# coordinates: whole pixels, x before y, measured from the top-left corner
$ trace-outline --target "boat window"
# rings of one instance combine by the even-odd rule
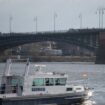
[[[76,90],[81,90],[81,88],[76,88]]]
[[[23,83],[22,79],[19,79],[13,78],[11,82],[11,85],[14,86],[20,85],[21,87],[23,84]]]
[[[35,78],[33,81],[32,86],[43,86],[44,84],[44,79],[42,78]]]
[[[45,88],[32,88],[32,91],[45,91]]]
[[[66,83],[66,78],[55,78],[55,85],[65,85]]]
[[[45,78],[45,82],[46,86],[50,86],[54,85],[54,81],[53,78]]]
[[[1,84],[0,89],[0,94],[4,94],[5,92],[5,84]]]
[[[55,78],[55,85],[59,85],[60,83],[60,79],[59,78]]]
[[[66,88],[66,91],[72,91],[74,89],[72,88]]]

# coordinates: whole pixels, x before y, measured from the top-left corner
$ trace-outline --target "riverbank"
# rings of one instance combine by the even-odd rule
[[[0,62],[3,62],[7,61],[5,60],[9,58],[13,59],[17,59],[23,61],[23,62],[26,61],[27,58],[31,58],[29,59],[33,62],[95,62],[96,57],[95,56],[91,57],[85,56],[32,56],[34,57],[30,56],[31,57],[25,56],[20,57],[16,56],[6,57],[1,56],[3,57],[0,57]]]
[[[38,56],[34,58],[32,58],[32,61],[38,61],[42,62],[46,61],[51,62],[95,62],[95,57],[88,57],[82,56],[84,57],[76,56],[42,56],[38,57]]]

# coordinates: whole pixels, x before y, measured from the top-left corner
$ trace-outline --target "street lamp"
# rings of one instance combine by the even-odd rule
[[[37,15],[34,19],[36,29],[35,30],[37,34]]]
[[[98,8],[96,12],[96,14],[99,14],[99,28],[101,28],[101,8]]]
[[[99,14],[99,28],[103,28],[103,17],[105,8],[101,7],[103,8],[98,8],[96,12],[97,13]]]
[[[54,33],[56,30],[56,21],[57,15],[58,14],[54,13]]]
[[[80,24],[80,29],[82,29],[82,14],[79,14]]]
[[[102,29],[103,27],[103,17],[105,8],[102,8]]]
[[[9,18],[9,28],[10,34],[12,31],[12,23],[13,17],[11,15]]]

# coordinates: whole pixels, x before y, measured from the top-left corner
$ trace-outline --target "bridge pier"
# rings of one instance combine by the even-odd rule
[[[105,33],[101,33],[99,36],[99,48],[97,49],[96,56],[96,62],[94,63],[99,64],[105,64]]]
[[[101,45],[100,45],[97,52],[96,57],[96,62],[94,63],[99,64],[105,64],[105,46]]]

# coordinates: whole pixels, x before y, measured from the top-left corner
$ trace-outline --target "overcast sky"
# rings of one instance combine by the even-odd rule
[[[35,31],[35,24],[34,17],[38,16],[37,17],[38,31],[53,31],[54,29],[54,13],[58,14],[57,15],[55,25],[56,30],[67,30],[71,28],[80,28],[80,21],[79,14],[82,14],[82,27],[85,28],[91,28],[98,27],[98,14],[96,14],[97,8],[101,7],[105,7],[105,0],[0,0],[0,31],[3,32],[9,32],[9,17],[12,16],[12,31],[15,32],[31,32]],[[104,25],[105,27],[105,23],[104,21]]]

